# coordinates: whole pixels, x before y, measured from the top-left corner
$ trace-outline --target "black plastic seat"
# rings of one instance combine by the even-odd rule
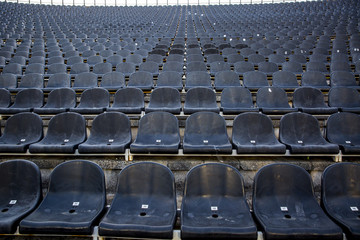
[[[90,66],[86,63],[76,63],[71,66],[70,74],[76,76],[76,75],[82,73],[91,71],[90,70]]]
[[[313,185],[311,177],[303,168],[295,165],[284,163],[272,164],[262,167],[257,173],[254,180],[253,193],[253,206],[254,214],[264,232],[264,238],[268,240],[275,239],[304,239],[339,240],[343,239],[342,231],[336,224],[331,221],[319,205],[315,197]]]
[[[44,89],[44,91],[50,91],[59,88],[70,88],[71,86],[71,82],[70,75],[69,75],[65,73],[57,73],[59,74],[54,74],[51,76],[50,76],[46,86]]]
[[[283,116],[280,121],[280,128],[279,137],[281,142],[287,145],[291,153],[301,153],[305,154],[318,153],[324,153],[335,154],[339,152],[339,148],[338,145],[327,142],[322,135],[320,131],[320,127],[317,119],[313,116],[309,114],[305,113],[289,113]]]
[[[43,75],[38,73],[29,73],[31,74],[27,74],[22,77],[21,80],[16,89],[10,89],[10,91],[18,91],[22,89],[31,88],[38,88],[40,89],[44,87],[44,84]]]
[[[263,87],[258,90],[257,95],[256,101],[257,105],[261,110],[263,113],[270,114],[283,114],[285,113],[299,111],[297,110],[299,109],[290,107],[287,96],[286,92],[281,88],[277,87]]]
[[[360,88],[356,81],[354,74],[352,72],[344,71],[336,71],[331,73],[331,86],[333,87],[344,86],[351,87],[359,89]]]
[[[52,64],[48,66],[47,75],[50,75],[60,73],[67,73],[67,65],[63,63],[55,63],[53,64]]]
[[[236,72],[230,71],[220,71],[215,74],[215,79],[214,83],[216,91],[217,90],[223,90],[224,88],[231,87],[236,87],[240,86],[240,83],[239,76]]]
[[[292,90],[298,88],[299,86],[298,82],[297,81],[296,76],[294,73],[285,71],[277,71],[279,72],[275,72],[272,76],[272,86],[279,87],[287,90],[288,89]]]
[[[125,114],[116,112],[107,112],[101,114],[94,118],[89,138],[83,143],[78,146],[79,153],[124,153],[125,149],[129,147],[131,140],[131,126],[129,118]]]
[[[335,107],[330,107],[325,103],[324,96],[320,90],[316,88],[308,87],[300,87],[302,88],[297,88],[294,92],[293,97],[293,101],[294,107],[299,109],[303,112],[311,114],[329,114],[336,113],[339,109]]]
[[[282,70],[285,71],[291,72],[295,74],[302,74],[303,72],[302,64],[298,62],[290,61],[288,62],[282,63]]]
[[[0,191],[0,206],[1,210],[0,223],[0,234],[14,234],[20,221],[22,219],[34,210],[40,202],[42,197],[42,185],[40,169],[36,164],[26,160],[10,160],[0,164],[0,174],[1,178]]]
[[[188,72],[186,76],[186,80],[185,89],[187,90],[196,87],[205,87],[212,88],[211,80],[211,76],[206,72],[200,71],[194,71],[192,72]]]
[[[145,91],[149,91],[152,89],[153,85],[153,75],[149,72],[139,71],[130,75],[130,77],[128,83],[128,87],[133,87],[138,88]]]
[[[55,89],[49,93],[46,104],[43,107],[39,108],[34,108],[34,112],[40,114],[55,114],[68,111],[70,108],[74,108],[76,105],[76,94],[74,90],[70,88],[57,88],[59,89]]]
[[[216,93],[212,90],[208,88],[200,87],[195,87],[187,91],[186,95],[184,107],[184,112],[185,114],[189,114],[200,111],[209,111],[219,113],[219,107],[217,106],[216,97]]]
[[[23,70],[21,65],[17,63],[10,63],[6,65],[5,65],[3,69],[2,70],[2,74],[8,73],[13,74],[17,76],[21,76]]]
[[[250,112],[259,111],[259,109],[255,107],[254,106],[252,98],[251,93],[247,88],[241,87],[231,87],[227,88],[224,88],[224,89],[221,94],[221,110],[222,110],[224,114],[236,114],[244,112]]]
[[[122,73],[126,76],[130,76],[131,74],[135,73],[136,69],[136,65],[134,63],[124,62],[122,63],[117,64],[116,69],[117,72],[121,72]]]
[[[313,71],[311,72],[304,72],[302,75],[302,86],[308,86],[317,88],[322,89],[329,89],[330,87],[327,83],[325,74],[318,72]]]
[[[356,163],[338,163],[331,165],[325,169],[322,175],[321,190],[321,201],[323,208],[327,213],[337,224],[341,226],[346,235],[347,239],[359,239],[360,235],[359,228],[359,212],[358,214],[360,188],[360,165]]]
[[[254,64],[249,62],[241,61],[239,62],[234,63],[234,71],[238,73],[239,74],[245,74],[246,72],[250,72],[254,71]]]
[[[139,67],[139,71],[141,71],[148,72],[154,75],[155,76],[159,74],[159,64],[157,62],[149,61],[144,62],[146,63],[142,63]]]
[[[176,117],[170,113],[164,112],[153,112],[147,114],[140,119],[138,132],[137,136],[135,140],[130,146],[131,152],[138,153],[177,153],[179,148],[180,142],[180,138],[178,121]]]
[[[183,62],[175,61],[167,61],[163,66],[163,72],[167,72],[169,71],[174,72],[183,73]],[[183,58],[182,56],[179,57]]]
[[[97,76],[102,76],[107,73],[112,72],[112,65],[109,63],[99,63],[95,65],[94,65],[93,69],[93,73],[99,75]]]
[[[74,83],[72,87],[74,89],[85,89],[98,87],[98,76],[95,74],[91,72],[85,72],[83,73],[77,74],[75,77]]]
[[[15,74],[7,73],[8,74],[3,73],[1,74],[0,75],[0,88],[13,89],[17,87],[17,76]]]
[[[119,72],[110,72],[103,75],[102,78],[101,82],[100,87],[104,88],[108,90],[117,90],[120,88],[125,87],[125,75]]]
[[[286,152],[286,146],[280,143],[275,136],[274,131],[273,125],[271,119],[267,116],[263,114],[257,113],[242,113],[236,117],[233,123],[232,142],[236,149],[238,154],[249,153],[265,153],[269,154],[278,153],[282,154]]]
[[[86,125],[85,120],[83,116],[77,113],[69,112],[65,112],[56,115],[50,119],[46,136],[39,142],[34,144],[30,145],[29,150],[32,153],[74,153],[77,146],[81,143],[85,141],[86,137]]]
[[[360,93],[355,89],[351,87],[334,87],[330,89],[328,97],[329,106],[339,108],[339,110],[345,112],[349,112],[360,113]]]
[[[332,115],[328,118],[327,125],[327,139],[332,143],[339,145],[342,153],[348,154],[348,153],[352,154],[356,154],[360,153],[360,116],[357,114],[345,112],[337,113]]]
[[[70,111],[79,113],[84,114],[95,114],[102,113],[105,109],[109,107],[110,98],[110,94],[109,93],[106,89],[102,88],[93,88],[89,89],[86,89],[81,95],[80,104],[76,107],[70,108]]]
[[[325,73],[325,74],[329,72],[328,71],[325,63],[321,62],[309,62],[307,63],[306,64],[306,70],[309,71],[313,71]]]
[[[16,114],[10,117],[6,122],[3,135],[0,138],[0,152],[25,152],[30,144],[40,141],[43,136],[43,125],[42,120],[37,114],[24,112]]]
[[[9,107],[4,108],[0,108],[0,113],[5,114],[14,114],[22,112],[29,112],[38,107],[42,107],[43,105],[44,98],[43,93],[40,89],[34,89],[28,88],[30,89],[24,89],[20,91],[16,94],[15,102]]]
[[[44,74],[44,65],[39,63],[33,63],[35,64],[31,64],[27,65],[25,72],[26,75],[29,74],[35,73],[40,74]]]
[[[156,87],[170,87],[175,88],[179,90],[182,90],[183,86],[182,79],[182,74],[177,72],[170,71],[168,72],[161,72],[158,77]]]
[[[6,108],[10,105],[11,101],[11,96],[10,92],[6,89],[2,88],[0,88],[0,108]]]
[[[115,197],[106,216],[102,220],[99,225],[99,235],[104,236],[135,238],[146,238],[169,239],[173,237],[173,230],[176,219],[176,205],[175,182],[174,176],[168,168],[160,164],[149,162],[141,162],[126,167],[119,173]]]
[[[150,96],[150,99],[148,107],[145,110],[146,113],[156,111],[160,111],[169,112],[175,114],[180,114],[181,108],[181,103],[180,94],[178,90],[174,88],[164,87],[160,88],[157,88],[153,90]]]
[[[218,114],[213,112],[198,112],[191,115],[187,118],[186,123],[183,144],[183,149],[184,153],[208,153],[212,154],[231,153],[232,151],[232,146],[229,140],[226,128],[226,124],[224,118]]]
[[[207,70],[206,64],[203,62],[199,62],[196,61],[192,62],[188,62],[186,66],[186,72],[189,73],[195,71],[197,71],[206,72]]]
[[[181,208],[181,239],[188,239],[257,239],[257,231],[256,226],[252,218],[249,207],[246,201],[244,190],[244,180],[238,170],[231,166],[219,163],[210,163],[197,166],[191,169],[186,176],[184,195]]]
[[[73,235],[91,235],[93,231],[93,227],[103,211],[106,203],[105,180],[104,174],[101,168],[96,164],[89,161],[80,160],[65,162],[55,167],[50,176],[49,186],[47,194],[37,209],[30,215],[20,222],[20,233],[25,234],[50,234]]]
[[[258,89],[262,87],[266,87],[269,86],[269,82],[268,82],[266,74],[261,72],[255,71],[250,71],[252,72],[248,72],[244,73],[243,80],[243,85],[248,88],[251,89]]]
[[[144,94],[142,90],[137,88],[125,88],[123,89],[119,89],[115,94],[113,103],[111,107],[106,109],[108,110],[106,111],[116,111],[126,113],[132,113],[137,114],[144,110]]]

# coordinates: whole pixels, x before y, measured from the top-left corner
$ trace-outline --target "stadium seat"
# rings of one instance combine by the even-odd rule
[[[339,152],[339,148],[338,145],[327,142],[322,135],[320,131],[320,127],[317,119],[313,116],[309,114],[305,113],[289,113],[283,116],[280,121],[280,126],[279,137],[281,142],[287,145],[291,153],[299,154],[324,153],[335,154]]]
[[[2,88],[0,88],[0,108],[6,108],[10,105],[11,101],[11,96],[10,92],[6,89]]]
[[[144,91],[150,91],[152,88],[154,83],[153,80],[153,75],[149,72],[139,71],[130,75],[130,76],[127,87],[128,86],[129,87],[138,88]]]
[[[328,119],[327,124],[326,131],[329,142],[339,145],[342,153],[349,154],[356,154],[360,153],[360,116],[357,114],[345,112],[340,113],[336,113],[332,115]]]
[[[77,146],[81,143],[85,141],[86,137],[86,125],[84,117],[77,113],[65,112],[56,115],[50,119],[46,136],[39,142],[34,144],[30,145],[29,149],[30,153],[74,153]]]
[[[191,114],[195,112],[202,111],[209,111],[219,113],[219,107],[217,106],[216,97],[216,93],[212,90],[208,88],[202,87],[195,87],[187,91],[184,106],[184,113],[187,114]]]
[[[48,191],[44,199],[35,211],[20,222],[20,233],[25,234],[50,234],[73,235],[91,235],[93,231],[93,227],[103,211],[106,203],[105,182],[104,174],[102,170],[97,164],[84,160],[74,160],[65,162],[55,167],[50,176]]]
[[[16,114],[10,117],[6,122],[3,135],[0,138],[0,152],[19,152],[17,153],[25,152],[30,144],[37,142],[43,137],[43,125],[42,120],[37,114],[24,112]]]
[[[234,71],[238,73],[239,74],[243,75],[247,72],[253,72],[254,70],[254,64],[249,62],[239,61],[241,62],[238,62],[234,63]]]
[[[147,61],[143,63],[139,66],[139,71],[148,72],[152,74],[154,76],[158,75],[159,73],[159,64],[155,62],[151,61]]]
[[[186,66],[186,73],[189,74],[191,72],[196,71],[207,72],[207,68],[205,63],[204,62],[196,61],[190,61],[192,62],[188,62]]]
[[[8,74],[4,73],[0,74],[0,88],[13,89],[17,87],[17,76],[15,74],[7,73]]]
[[[284,90],[278,87],[263,87],[258,90],[257,95],[256,101],[257,105],[261,110],[263,113],[268,114],[284,114],[290,112],[295,112],[299,109],[290,107],[286,93]]]
[[[159,87],[170,87],[175,88],[179,90],[182,90],[183,88],[182,78],[182,74],[177,72],[169,71],[167,72],[161,72],[158,77],[157,82],[156,88]]]
[[[355,89],[351,87],[334,87],[329,90],[328,98],[329,106],[339,108],[340,111],[347,112],[360,113],[360,96],[359,92]]]
[[[105,63],[101,62],[103,63],[98,63],[93,66],[93,70],[92,72],[98,76],[100,77],[107,73],[112,72],[112,65],[109,63]]]
[[[99,115],[94,118],[89,138],[83,143],[78,146],[79,153],[124,153],[125,149],[129,147],[131,140],[131,126],[129,118],[125,114],[116,112],[107,112]]]
[[[98,76],[95,74],[91,72],[86,72],[78,74],[75,77],[74,83],[72,87],[73,89],[80,90],[85,89],[98,87]]]
[[[144,94],[142,90],[137,88],[125,88],[123,89],[119,89],[115,94],[113,103],[111,107],[106,109],[108,110],[106,111],[115,111],[122,112],[128,114],[137,114],[144,110]]]
[[[251,72],[245,72],[243,75],[243,85],[248,88],[252,90],[254,89],[255,90],[260,88],[269,86],[269,82],[268,82],[266,74],[261,72],[253,71],[249,71]]]
[[[302,168],[293,164],[281,163],[276,163],[262,167],[255,176],[253,188],[253,204],[254,214],[264,233],[264,238],[268,240],[275,239],[321,239],[326,240],[335,239],[339,240],[343,239],[342,231],[336,224],[332,222],[319,205],[315,197],[311,176]]]
[[[257,229],[251,215],[244,191],[244,180],[238,170],[231,166],[219,163],[208,163],[199,165],[191,169],[186,176],[185,183],[184,195],[181,208],[181,239],[257,239]]]
[[[251,93],[247,88],[239,87],[230,87],[228,88],[224,88],[221,94],[221,110],[222,110],[224,114],[238,114],[244,112],[252,112],[259,111],[259,109],[255,107],[254,106],[252,98]]]
[[[265,73],[269,75],[274,73],[278,71],[279,69],[277,64],[273,62],[262,62],[258,64],[258,71]]]
[[[14,114],[22,112],[29,112],[38,107],[42,107],[43,105],[44,98],[43,93],[40,89],[34,89],[30,88],[28,89],[24,89],[20,91],[16,94],[15,102],[9,107],[5,108],[0,108],[0,113],[5,114]]]
[[[2,74],[8,73],[13,74],[17,76],[21,76],[23,71],[21,65],[17,63],[10,63],[6,65],[5,65],[2,71]]]
[[[67,73],[67,68],[66,64],[62,63],[55,63],[50,65],[49,64],[47,71],[46,76],[51,76],[52,74],[63,73]]]
[[[145,112],[147,113],[155,111],[160,111],[169,112],[175,114],[180,114],[181,108],[181,103],[180,94],[178,90],[174,88],[166,87],[160,87],[162,88],[157,88],[153,90],[150,96],[149,106],[145,108]]]
[[[20,83],[19,83],[17,88],[14,89],[10,89],[10,91],[18,91],[23,89],[32,88],[37,88],[41,89],[44,87],[44,83],[43,74],[35,73],[30,73],[23,76],[22,77]]]
[[[149,162],[141,162],[126,167],[120,172],[116,189],[116,194],[108,212],[99,225],[99,235],[106,236],[133,238],[146,238],[169,239],[173,237],[173,230],[176,219],[176,206],[175,179],[170,169],[160,164]]]
[[[21,220],[35,209],[40,202],[42,197],[42,186],[41,175],[39,167],[32,162],[25,160],[9,160],[0,164],[0,169],[1,183],[0,187],[1,203],[0,207],[2,213],[0,219],[0,234],[14,234],[18,225]]]
[[[272,74],[272,86],[282,88],[286,90],[291,90],[295,89],[299,87],[299,85],[297,81],[296,76],[294,73],[285,71],[278,71]]]
[[[183,144],[183,149],[184,153],[191,153],[224,154],[232,152],[232,147],[230,142],[228,136],[226,128],[226,123],[223,117],[216,113],[212,112],[198,112],[194,113],[187,118],[185,126],[185,130]]]
[[[223,90],[224,88],[231,87],[239,87],[240,85],[239,75],[235,72],[231,71],[220,71],[215,74],[215,79],[214,83],[216,91],[217,90]]]
[[[121,63],[117,64],[116,69],[117,72],[121,72],[122,73],[126,76],[128,77],[132,74],[135,73],[136,67],[136,65],[132,63],[126,62]]]
[[[211,79],[210,75],[206,72],[200,71],[194,71],[192,72],[188,72],[186,75],[186,80],[185,89],[188,90],[195,87],[205,87],[212,88]]]
[[[302,75],[302,86],[314,87],[317,88],[326,90],[330,88],[330,87],[327,83],[325,74],[324,74],[320,72],[313,71],[311,72],[304,72]]]
[[[236,149],[238,154],[251,153],[257,154],[260,153],[272,154],[276,153],[283,154],[286,152],[286,147],[278,141],[276,137],[275,137],[273,125],[271,119],[267,116],[263,114],[247,112],[239,115],[234,119],[233,125],[232,138],[232,142]]]
[[[332,87],[344,86],[351,87],[359,89],[360,88],[358,84],[356,82],[354,74],[352,72],[340,71],[336,71],[331,73],[331,80],[330,82]]]
[[[282,63],[282,70],[285,71],[291,72],[295,74],[301,74],[303,73],[303,69],[301,63],[295,62],[294,61],[292,62],[289,61],[289,62]]]
[[[101,113],[106,110],[109,106],[110,99],[110,95],[108,91],[106,89],[102,88],[93,88],[89,89],[86,89],[81,95],[80,104],[76,107],[70,108],[70,111],[79,113],[84,114],[97,114]]]
[[[76,105],[76,94],[74,90],[70,88],[59,88],[51,91],[48,96],[46,104],[43,107],[39,108],[34,108],[34,112],[40,114],[57,114],[59,113],[68,111],[70,108],[74,108]]]
[[[339,110],[338,109],[337,107],[330,107],[325,103],[324,96],[320,90],[316,88],[308,87],[300,87],[302,88],[298,88],[294,91],[293,98],[293,103],[295,108],[297,108],[303,112],[311,114],[330,114],[335,113]]]
[[[119,72],[110,72],[103,75],[102,78],[100,85],[100,87],[104,88],[108,90],[117,90],[120,88],[126,87],[125,86],[125,75]]]
[[[358,211],[359,201],[358,196],[360,192],[359,184],[360,180],[359,178],[360,168],[359,164],[355,163],[338,163],[328,166],[324,171],[322,175],[321,188],[321,203],[324,209],[327,213],[337,224],[341,226],[346,235],[347,239],[357,239],[360,237],[359,228],[359,222],[358,220],[359,216]]]
[[[226,71],[230,71],[231,69],[230,64],[226,62],[222,61],[218,61],[210,63],[210,72],[213,76],[214,75],[219,72]]]
[[[82,63],[83,62],[79,63],[76,63],[71,66],[70,74],[74,76],[76,76],[78,74],[88,72],[90,71],[90,66],[86,63]]]

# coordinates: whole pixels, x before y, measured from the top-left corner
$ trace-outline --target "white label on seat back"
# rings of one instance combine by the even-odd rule
[[[141,208],[144,209],[148,209],[149,206],[146,204],[142,204]]]
[[[108,141],[109,143],[113,143],[114,141],[114,139],[109,139]]]
[[[216,206],[211,206],[211,211],[218,211],[218,207]]]
[[[27,140],[25,139],[21,139],[20,142],[25,142]]]
[[[158,139],[157,138],[156,143],[161,143],[161,141],[162,140]]]
[[[72,206],[79,206],[80,202],[73,202]]]
[[[284,206],[282,206],[280,207],[281,211],[285,212],[288,211],[288,208]]]
[[[358,212],[360,210],[356,207],[352,206],[350,207],[351,211],[356,212]]]
[[[300,144],[303,144],[303,141],[301,140],[296,141]]]
[[[11,205],[13,205],[17,203],[17,200],[12,200],[8,203]]]
[[[250,140],[250,143],[255,144],[257,142],[254,140]]]
[[[70,142],[69,141],[69,139],[64,139],[64,143]]]
[[[203,140],[203,143],[206,144],[208,143],[208,140]]]
[[[351,141],[345,141],[346,144],[351,144]]]

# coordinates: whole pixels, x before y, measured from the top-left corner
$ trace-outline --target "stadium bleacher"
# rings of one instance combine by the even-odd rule
[[[343,239],[358,239],[360,234],[359,170],[360,158],[360,2],[356,0],[330,0],[320,1],[261,4],[108,7],[62,6],[0,2],[0,120],[1,126],[0,149],[0,237],[12,238],[53,237],[100,239],[111,237],[137,238],[210,239],[240,238],[249,239]]]

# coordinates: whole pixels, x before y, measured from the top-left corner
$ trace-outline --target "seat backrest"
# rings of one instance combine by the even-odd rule
[[[273,125],[271,119],[267,116],[263,114],[257,113],[247,112],[249,113],[243,113],[239,115],[235,118],[233,124],[232,139],[233,143],[238,142],[241,144],[244,143],[251,144],[249,143],[255,144],[260,143],[258,144],[265,143],[276,143],[278,142],[275,136]],[[258,127],[261,126],[261,128]]]
[[[320,131],[320,127],[318,121],[315,117],[311,115],[306,113],[295,112],[293,113],[289,113],[283,116],[280,121],[280,128],[279,137],[281,142],[291,144],[318,144],[326,142]]]
[[[69,161],[62,163],[55,167],[50,176],[47,198],[51,196],[60,196],[76,200],[80,198],[85,201],[91,202],[94,206],[103,208],[106,202],[105,181],[103,170],[96,164],[90,161],[82,160],[76,160],[72,161]],[[87,204],[81,202],[78,204]]]
[[[10,205],[16,206],[16,204],[23,204],[26,202],[28,206],[24,210],[24,214],[29,211],[30,211],[36,207],[40,201],[42,197],[42,186],[41,175],[39,167],[35,164],[27,160],[9,160],[0,164],[0,170],[1,182],[0,186],[1,202],[1,206],[5,206],[9,204],[9,199],[11,201]],[[4,215],[8,208],[1,209]]]
[[[228,142],[228,137],[226,128],[226,124],[224,118],[218,114],[213,112],[196,112],[189,116],[186,121],[185,131],[184,138],[184,142],[192,143],[193,142],[200,143],[205,144],[201,141],[211,139],[212,144]]]
[[[159,64],[155,62],[151,61],[146,61],[148,62],[142,63],[139,67],[139,71],[143,71],[153,73],[158,73],[159,71]]]
[[[120,196],[125,195],[138,196],[142,196],[146,197],[155,195],[156,196],[166,197],[174,199],[174,207],[176,207],[175,180],[174,176],[170,170],[165,166],[161,165],[157,163],[149,162],[143,162],[139,163],[132,164],[124,168],[120,173],[118,177],[117,192]]]
[[[116,69],[117,72],[120,72],[124,74],[130,74],[134,73],[136,69],[136,65],[133,63],[128,62],[125,62],[117,64]]]
[[[0,88],[16,88],[17,86],[17,76],[15,74],[7,73],[4,73],[0,74]]]
[[[191,169],[187,174],[185,181],[184,198],[193,197],[217,197],[221,196],[234,197],[244,197],[244,187],[243,178],[237,169],[231,166],[225,164],[219,163],[208,163],[199,165]]]
[[[62,73],[66,73],[67,72],[67,68],[66,64],[60,63],[55,63],[48,66],[48,68],[47,73],[50,74]]]
[[[16,96],[14,104],[10,107],[15,108],[26,108],[30,107],[31,108],[40,107],[43,105],[44,99],[43,93],[42,90],[38,89],[31,88],[27,89],[24,89],[18,92]]]
[[[123,88],[125,89],[120,89],[115,93],[113,107],[137,107],[141,106],[144,107],[144,94],[142,90],[137,88]]]
[[[35,142],[40,140],[43,136],[43,124],[42,120],[40,116],[33,113],[26,112],[22,113],[19,113],[12,116],[7,120],[5,125],[4,132],[1,138],[7,139],[11,141],[18,141],[18,144],[25,144],[28,142]]]
[[[344,71],[335,71],[331,73],[331,86],[358,86],[356,82],[354,74],[350,72]]]
[[[240,82],[239,77],[237,73],[233,71],[220,71],[215,74],[215,86],[240,86]]]
[[[350,204],[349,207],[351,207],[352,202],[345,201],[345,199],[357,199],[360,194],[360,165],[356,163],[341,162],[343,163],[336,163],[329,166],[325,169],[322,175],[321,184],[321,198],[323,207],[328,210],[332,206],[340,204],[338,203]]]
[[[263,87],[258,90],[257,95],[256,102],[258,107],[283,108],[290,108],[290,107],[286,93],[282,88],[276,87]]]
[[[44,107],[45,108],[68,108],[75,107],[76,103],[76,94],[74,90],[70,88],[57,88],[59,89],[55,89],[49,93],[47,101]]]
[[[76,76],[75,78],[73,87],[86,88],[97,87],[98,85],[98,79],[97,75],[91,72],[84,72],[86,73],[81,73]]]
[[[186,66],[186,71],[188,74],[193,71],[206,71],[207,69],[206,64],[203,62],[189,62]]]
[[[119,72],[108,72],[110,73],[106,73],[102,78],[100,86],[105,88],[109,88],[113,87],[120,88],[125,86],[125,75]]]
[[[208,88],[202,87],[195,87],[191,89],[186,93],[185,104],[188,105],[192,105],[202,107],[200,106],[214,105],[214,102],[216,106],[216,93],[212,90]]]
[[[182,87],[182,74],[178,72],[168,71],[170,72],[161,72],[158,77],[157,84],[158,87],[165,86],[171,86],[178,87]]]
[[[0,107],[2,108],[6,108],[10,105],[11,101],[11,96],[9,91],[3,88],[0,88]]]
[[[249,89],[242,87],[231,87],[227,88],[224,88],[221,95],[221,106],[232,107],[240,107],[249,108],[253,107],[253,103],[251,93]]]
[[[3,69],[2,74],[6,73],[10,73],[18,75],[21,75],[22,73],[22,66],[20,64],[16,63],[10,63],[6,65]]]
[[[291,203],[292,207],[297,201],[302,201],[309,199],[315,200],[313,185],[310,175],[301,167],[292,164],[284,163],[275,163],[263,167],[256,173],[253,188],[253,206],[255,215],[260,208],[262,212],[272,212],[271,206],[281,207],[284,206],[289,208]]]
[[[308,72],[304,72],[302,75],[302,86],[312,86],[316,87],[317,86],[321,87],[328,86],[328,85],[326,81],[326,77],[323,73],[315,71],[312,71]]]
[[[302,88],[298,88],[294,91],[293,98],[294,107],[299,108],[303,107],[316,108],[326,108],[327,106],[325,103],[324,96],[320,90],[315,88],[309,87],[300,87]]]
[[[211,86],[211,79],[210,75],[206,72],[198,71],[194,71],[192,72],[188,72],[186,76],[186,86]]]
[[[168,87],[163,87],[153,90],[150,96],[150,103],[151,105],[156,104],[154,105],[168,106],[172,106],[177,105],[181,106],[181,103],[180,94],[178,90],[174,88]]]
[[[266,74],[261,72],[253,71],[248,72],[244,73],[243,80],[244,86],[248,87],[252,87],[267,86],[269,85]]]
[[[355,108],[360,107],[360,94],[356,89],[349,87],[334,87],[330,89],[328,97],[329,97],[328,101],[330,106],[333,107],[342,107]]]
[[[298,87],[298,83],[296,77],[296,76],[294,73],[285,71],[279,71],[274,73],[273,72],[272,84],[273,86],[286,87],[286,86],[293,87]]]
[[[360,145],[360,117],[358,114],[346,112],[342,112],[333,114],[328,118],[327,123],[327,138],[330,142],[343,145]]]
[[[109,63],[97,63],[93,68],[93,73],[98,74],[104,74],[112,71],[112,65]]]
[[[105,108],[109,106],[110,99],[110,95],[108,91],[106,89],[102,88],[92,88],[90,89],[86,89],[81,95],[80,104],[79,102],[78,108],[94,108],[101,107]]]
[[[112,140],[116,141],[127,142],[131,142],[131,124],[129,118],[125,114],[117,112],[106,112],[99,115],[94,118],[89,139],[99,137],[103,140],[106,136],[110,141],[110,135]]]
[[[128,84],[130,86],[142,86],[153,85],[153,75],[149,72],[139,71],[130,75],[130,78]]]
[[[58,73],[56,74],[52,74],[54,75],[50,76],[48,82],[46,86],[48,88],[55,88],[66,87],[70,87],[70,75],[69,75],[66,73]]]
[[[138,134],[135,141],[145,142],[156,143],[160,140],[162,142],[158,144],[172,144],[176,142],[180,143],[180,137],[178,121],[176,117],[173,114],[165,112],[152,112],[148,113],[140,119],[139,125]]]
[[[67,112],[58,114],[51,118],[48,125],[48,129],[47,134],[44,139],[53,139],[57,142],[61,142],[67,140],[71,137],[71,141],[79,141],[83,142],[86,138],[86,124],[85,120],[83,116],[77,113],[71,112]]]
[[[78,74],[84,72],[89,72],[90,68],[88,64],[86,63],[80,62],[82,63],[76,63],[71,66],[71,68],[70,73],[73,74]]]
[[[19,82],[18,88],[43,88],[44,84],[43,75],[38,73],[31,73],[23,76],[20,83]]]

